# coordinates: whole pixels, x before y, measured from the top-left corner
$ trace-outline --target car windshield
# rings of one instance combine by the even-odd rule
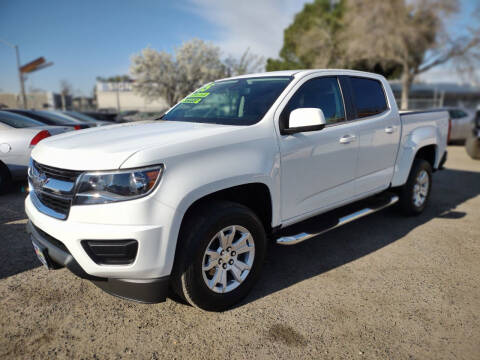
[[[16,128],[23,128],[43,126],[46,125],[42,123],[32,119],[13,113],[6,112],[0,111],[0,122],[9,126]]]
[[[221,124],[228,125],[251,125],[260,121],[276,99],[289,83],[293,77],[260,77],[258,78],[247,78],[214,82],[206,85],[200,89],[189,95],[162,117],[162,120]]]

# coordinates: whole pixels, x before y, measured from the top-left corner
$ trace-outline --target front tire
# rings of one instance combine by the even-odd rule
[[[406,184],[400,189],[400,208],[405,215],[414,216],[421,214],[424,210],[427,204],[430,195],[432,184],[432,168],[429,162],[422,159],[415,159],[413,164]]]
[[[172,278],[174,290],[193,306],[210,311],[224,311],[242,300],[248,294],[260,275],[266,250],[266,237],[264,227],[256,215],[248,208],[240,204],[223,201],[215,201],[204,204],[192,212],[182,226]]]

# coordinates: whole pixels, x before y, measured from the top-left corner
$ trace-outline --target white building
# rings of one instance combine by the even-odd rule
[[[67,108],[71,108],[72,101],[72,97],[69,95],[65,96],[63,100],[60,94],[49,91],[37,91],[37,92],[26,93],[27,107],[29,109],[61,109],[65,106]],[[15,93],[0,93],[0,107],[18,108],[22,108],[22,100],[20,95]],[[62,102],[65,101],[65,104]]]
[[[168,104],[163,98],[153,101],[149,101],[134,92],[133,93],[132,83],[128,82],[117,83],[101,82],[97,82],[96,86],[97,96],[97,105],[98,109],[113,109],[117,111],[137,110],[142,111],[162,111],[170,107]]]

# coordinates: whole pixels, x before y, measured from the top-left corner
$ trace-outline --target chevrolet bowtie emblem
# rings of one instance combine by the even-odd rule
[[[32,182],[34,186],[39,188],[43,187],[48,180],[47,176],[43,172],[39,172],[36,168],[33,168],[32,175]]]

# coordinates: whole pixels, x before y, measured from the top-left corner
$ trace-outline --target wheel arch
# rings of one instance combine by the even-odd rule
[[[442,151],[438,145],[438,138],[436,129],[432,126],[424,126],[416,129],[404,139],[400,145],[400,149],[395,166],[394,174],[391,183],[391,187],[397,187],[405,184],[412,167],[413,163],[416,158],[421,158],[429,162],[434,170],[437,169],[442,155],[438,152]]]
[[[172,272],[174,272],[178,257],[178,252],[181,247],[179,240],[182,231],[188,219],[196,210],[209,201],[230,201],[239,203],[249,208],[257,215],[264,226],[267,233],[268,234],[272,226],[272,216],[274,216],[272,210],[272,198],[271,191],[267,184],[260,182],[252,182],[228,187],[224,188],[198,196],[193,200],[189,200],[185,207],[185,202],[191,197],[187,196],[179,207],[186,209],[181,211],[177,210],[177,214],[174,221],[175,230],[171,233],[169,237],[174,243],[174,250],[172,249],[173,256],[172,261]]]
[[[182,220],[180,225],[180,229],[184,223],[186,218],[198,207],[206,202],[218,200],[221,201],[229,201],[241,204],[249,208],[258,216],[268,233],[272,226],[272,212],[273,206],[271,193],[269,188],[265,183],[257,182],[250,183],[233,186],[205,194],[194,201],[192,201],[183,213]]]
[[[414,157],[414,161],[416,159],[422,159],[428,162],[429,162],[433,169],[435,168],[437,161],[437,145],[435,144],[431,144],[422,147],[418,149]]]

